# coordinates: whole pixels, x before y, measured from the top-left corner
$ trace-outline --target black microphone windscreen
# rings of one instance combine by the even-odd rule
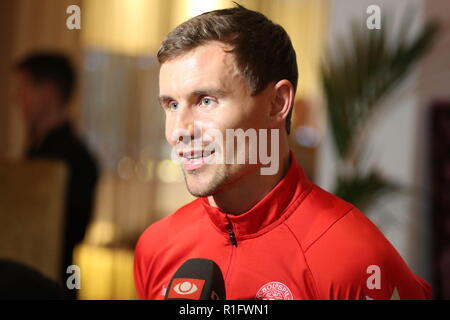
[[[225,300],[226,294],[224,281],[222,273],[218,265],[213,260],[196,258],[194,259],[190,259],[183,263],[179,269],[175,273],[170,282],[166,292],[165,299],[168,300]]]

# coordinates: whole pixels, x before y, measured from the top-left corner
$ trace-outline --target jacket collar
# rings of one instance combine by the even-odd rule
[[[241,240],[254,237],[266,232],[285,220],[294,210],[301,201],[296,201],[300,195],[311,188],[312,184],[307,178],[303,170],[296,160],[291,150],[290,152],[290,165],[288,170],[285,175],[273,189],[261,200],[245,213],[238,215],[227,214],[216,207],[210,205],[207,197],[202,197],[201,201],[210,218],[214,224],[221,232],[228,233],[228,229],[231,227],[235,235],[237,240]]]

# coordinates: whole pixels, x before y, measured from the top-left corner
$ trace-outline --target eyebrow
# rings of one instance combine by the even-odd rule
[[[163,104],[164,104],[168,101],[173,100],[173,98],[169,96],[165,95],[160,95],[158,100],[159,100],[160,105],[163,106]]]
[[[226,93],[224,90],[212,88],[204,88],[206,89],[201,89],[195,90],[189,95],[203,95],[220,96],[218,97],[226,95]]]
[[[212,96],[221,97],[225,96],[227,92],[223,90],[219,89],[211,88],[201,88],[203,89],[198,89],[191,92],[189,95],[190,98],[196,96]],[[164,94],[159,96],[159,101],[161,105],[166,102],[172,100],[176,100],[171,97],[172,96],[164,95]]]

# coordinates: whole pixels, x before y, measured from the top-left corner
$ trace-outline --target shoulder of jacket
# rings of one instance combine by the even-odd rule
[[[356,207],[333,194],[315,185],[310,193],[299,206],[296,211],[286,222],[287,225],[296,238],[307,259],[313,254],[333,256],[332,250],[338,251],[342,254],[354,255],[358,257],[358,262],[375,260],[378,261],[387,261],[392,259],[397,260],[398,254],[396,250],[374,223]]]
[[[201,205],[200,199],[196,199],[181,207],[174,212],[163,218],[153,223],[145,229],[139,238],[137,244],[136,249],[143,246],[147,247],[157,243],[161,244],[167,241],[169,234],[176,234],[190,226],[193,221],[197,221],[202,212],[199,208]]]
[[[355,208],[353,205],[314,184],[311,191],[299,205],[295,210],[295,213],[288,218],[285,223],[297,239],[305,252],[314,242],[325,234],[343,217]]]

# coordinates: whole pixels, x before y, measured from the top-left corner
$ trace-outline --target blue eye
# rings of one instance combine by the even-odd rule
[[[176,102],[173,102],[169,103],[169,106],[170,110],[176,110],[178,107],[178,103]]]
[[[206,98],[202,98],[202,104],[206,106],[207,106],[211,105],[213,101],[212,100],[212,99],[205,97]]]

